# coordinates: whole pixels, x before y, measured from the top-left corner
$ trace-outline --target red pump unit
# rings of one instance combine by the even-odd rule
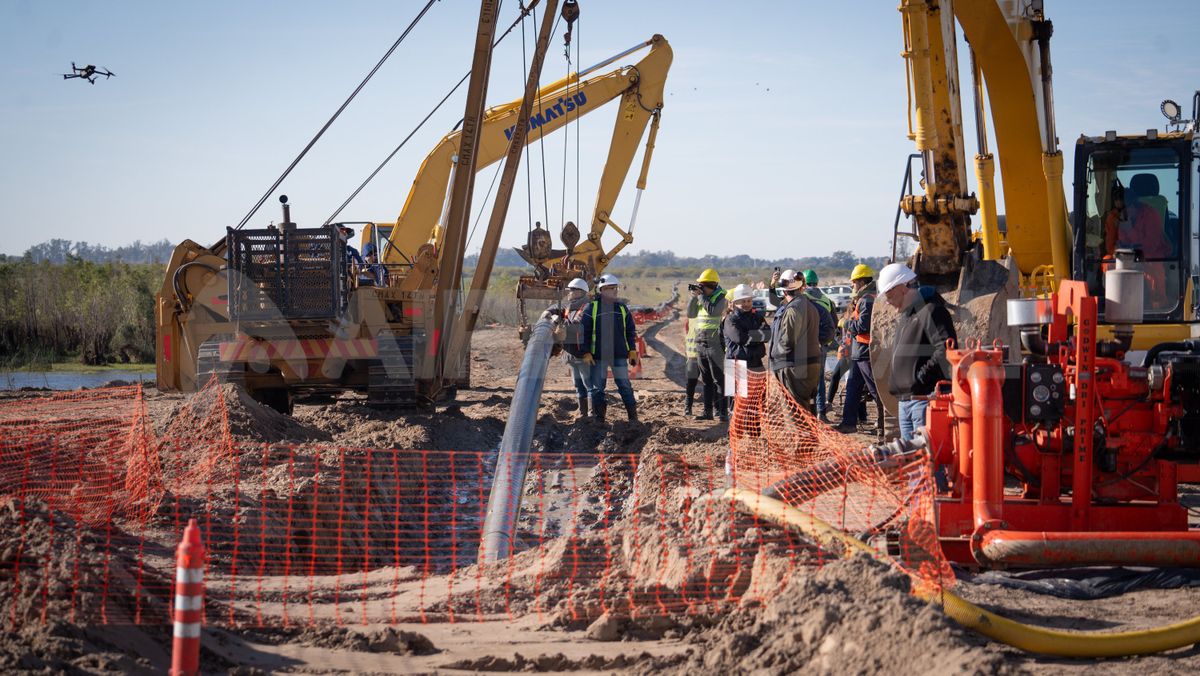
[[[1162,344],[1149,351],[1140,367],[1124,362],[1130,327],[1119,327],[1116,341],[1097,341],[1098,302],[1083,282],[1065,281],[1050,299],[1020,301],[1035,319],[1019,321],[1026,353],[1021,364],[1005,364],[1005,347],[974,344],[947,352],[953,368],[952,381],[941,384],[928,409],[926,428],[929,451],[950,485],[937,501],[938,530],[945,553],[952,561],[990,567],[1021,567],[1075,565],[1200,565],[1200,531],[1188,530],[1188,510],[1178,502],[1177,467],[1200,463],[1200,341]]]

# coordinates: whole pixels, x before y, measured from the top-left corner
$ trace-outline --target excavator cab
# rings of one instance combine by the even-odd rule
[[[1132,250],[1144,276],[1144,315],[1146,323],[1165,324],[1192,321],[1197,317],[1196,290],[1200,259],[1200,217],[1195,193],[1200,142],[1189,132],[1159,134],[1152,131],[1145,136],[1118,136],[1111,132],[1102,137],[1081,137],[1076,148],[1075,165],[1073,229],[1074,278],[1086,282],[1090,293],[1098,298],[1104,298],[1104,272],[1113,267],[1115,250]]]

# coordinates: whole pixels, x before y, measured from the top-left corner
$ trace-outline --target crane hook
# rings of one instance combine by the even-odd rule
[[[574,22],[578,19],[580,12],[577,0],[565,0],[560,13],[561,18],[567,22],[567,29],[564,35],[564,44],[566,53],[569,60],[569,55]]]

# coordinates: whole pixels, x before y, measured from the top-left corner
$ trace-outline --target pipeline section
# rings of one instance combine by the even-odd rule
[[[1114,633],[1094,632],[1068,632],[1027,625],[1003,617],[979,607],[946,590],[934,591],[918,591],[918,597],[941,606],[946,615],[961,625],[993,639],[1026,651],[1055,656],[1079,658],[1116,657],[1156,653],[1191,645],[1200,642],[1200,616],[1178,623],[1153,629]],[[807,536],[829,551],[843,550],[846,556],[864,554],[882,562],[899,567],[893,559],[813,516],[802,512],[778,500],[744,489],[730,488],[723,494],[743,511],[765,521]]]
[[[554,325],[549,315],[544,314],[532,329],[519,372],[507,421],[497,455],[496,474],[490,493],[483,529],[478,560],[482,563],[493,563],[506,558],[510,555],[515,536],[516,522],[529,460],[532,438],[550,356],[554,342],[553,331]]]

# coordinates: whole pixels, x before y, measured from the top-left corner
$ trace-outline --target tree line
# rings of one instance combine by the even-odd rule
[[[47,363],[71,359],[86,364],[153,361],[155,349],[154,296],[162,282],[165,266],[119,262],[98,263],[69,255],[62,264],[26,257],[0,262],[0,364],[10,367]]]
[[[27,259],[33,262],[48,262],[58,264],[66,264],[72,258],[101,263],[117,262],[132,263],[167,263],[176,245],[165,239],[154,242],[144,243],[138,240],[128,245],[112,248],[102,245],[56,238],[30,247],[21,257],[7,257],[7,261]]]
[[[709,255],[697,257],[680,256],[671,251],[662,251],[639,251],[635,253],[623,252],[617,255],[607,268],[614,271],[640,269],[674,269],[701,270],[708,268],[738,270],[760,269],[770,271],[775,267],[797,269],[812,269],[847,272],[858,263],[866,263],[876,268],[886,264],[886,257],[860,257],[849,251],[841,250],[825,256],[767,259],[745,255],[723,256]],[[503,249],[497,252],[495,267],[528,267],[516,252],[510,249]],[[464,260],[464,267],[473,268],[478,260],[478,254],[472,254]]]

